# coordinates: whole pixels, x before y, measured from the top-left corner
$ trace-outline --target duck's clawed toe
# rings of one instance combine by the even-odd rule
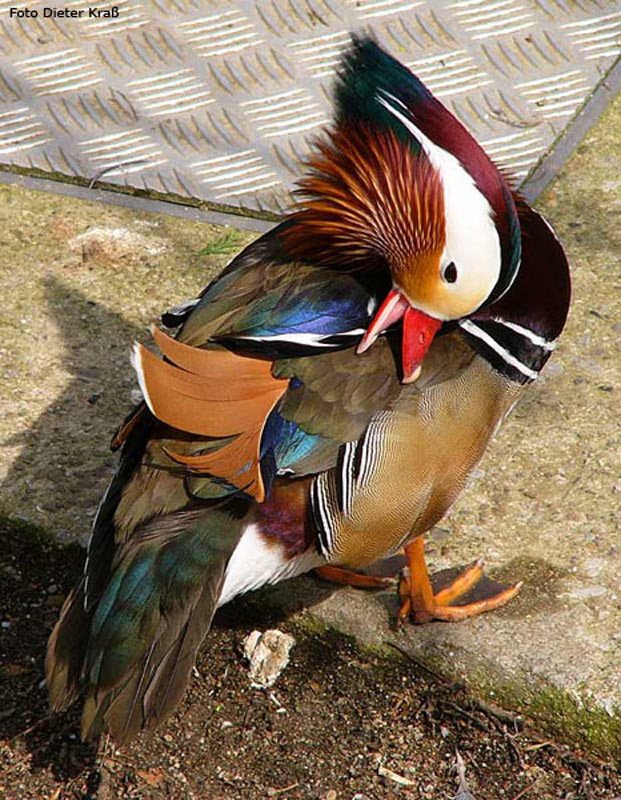
[[[399,594],[401,605],[398,617],[398,622],[403,623],[407,620],[419,624],[433,620],[451,621],[459,621],[503,606],[515,597],[522,585],[522,581],[511,585],[502,584],[484,575],[482,558],[465,567],[445,569],[430,576],[431,592],[421,592],[412,580],[409,569],[403,571],[399,585]]]
[[[383,589],[395,586],[397,578],[386,576],[353,571],[333,566],[327,565],[319,567],[314,570],[315,575],[328,582],[360,588],[369,589]]]

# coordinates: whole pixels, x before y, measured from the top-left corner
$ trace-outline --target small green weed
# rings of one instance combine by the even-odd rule
[[[218,255],[222,255],[229,254],[235,251],[240,244],[241,234],[235,230],[230,230],[225,232],[197,252],[197,256]]]

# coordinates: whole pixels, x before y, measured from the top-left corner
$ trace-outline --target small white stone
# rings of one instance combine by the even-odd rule
[[[588,577],[594,578],[598,576],[602,571],[607,564],[607,560],[603,558],[592,557],[585,560],[584,569]]]
[[[295,643],[294,637],[275,629],[271,629],[264,632],[254,631],[249,634],[244,643],[244,655],[249,660],[251,685],[255,688],[265,689],[271,687],[289,662],[290,651]]]
[[[606,587],[601,585],[591,585],[574,589],[568,593],[570,598],[579,599],[586,599],[598,597],[605,595],[607,591]]]

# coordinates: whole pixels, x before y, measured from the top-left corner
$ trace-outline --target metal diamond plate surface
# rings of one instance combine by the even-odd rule
[[[270,0],[219,2],[215,0],[119,0],[113,6],[70,0],[63,5],[21,0],[0,0],[0,164],[89,179],[105,175],[104,181],[124,187],[196,199],[225,207],[281,212],[291,203],[290,191],[312,137],[328,119],[328,101],[333,72],[351,31],[372,30],[380,42],[410,66],[475,135],[494,159],[521,180],[545,154],[621,52],[621,0]],[[66,12],[51,17],[45,8]],[[110,12],[98,17],[91,10]]]

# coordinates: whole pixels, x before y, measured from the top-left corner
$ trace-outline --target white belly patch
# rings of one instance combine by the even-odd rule
[[[287,557],[284,547],[277,539],[269,540],[262,536],[256,523],[249,523],[246,528],[227,565],[223,587],[218,604],[219,608],[239,594],[256,589],[265,584],[274,584],[280,581],[303,573],[325,564],[325,560],[313,547],[291,558]]]

